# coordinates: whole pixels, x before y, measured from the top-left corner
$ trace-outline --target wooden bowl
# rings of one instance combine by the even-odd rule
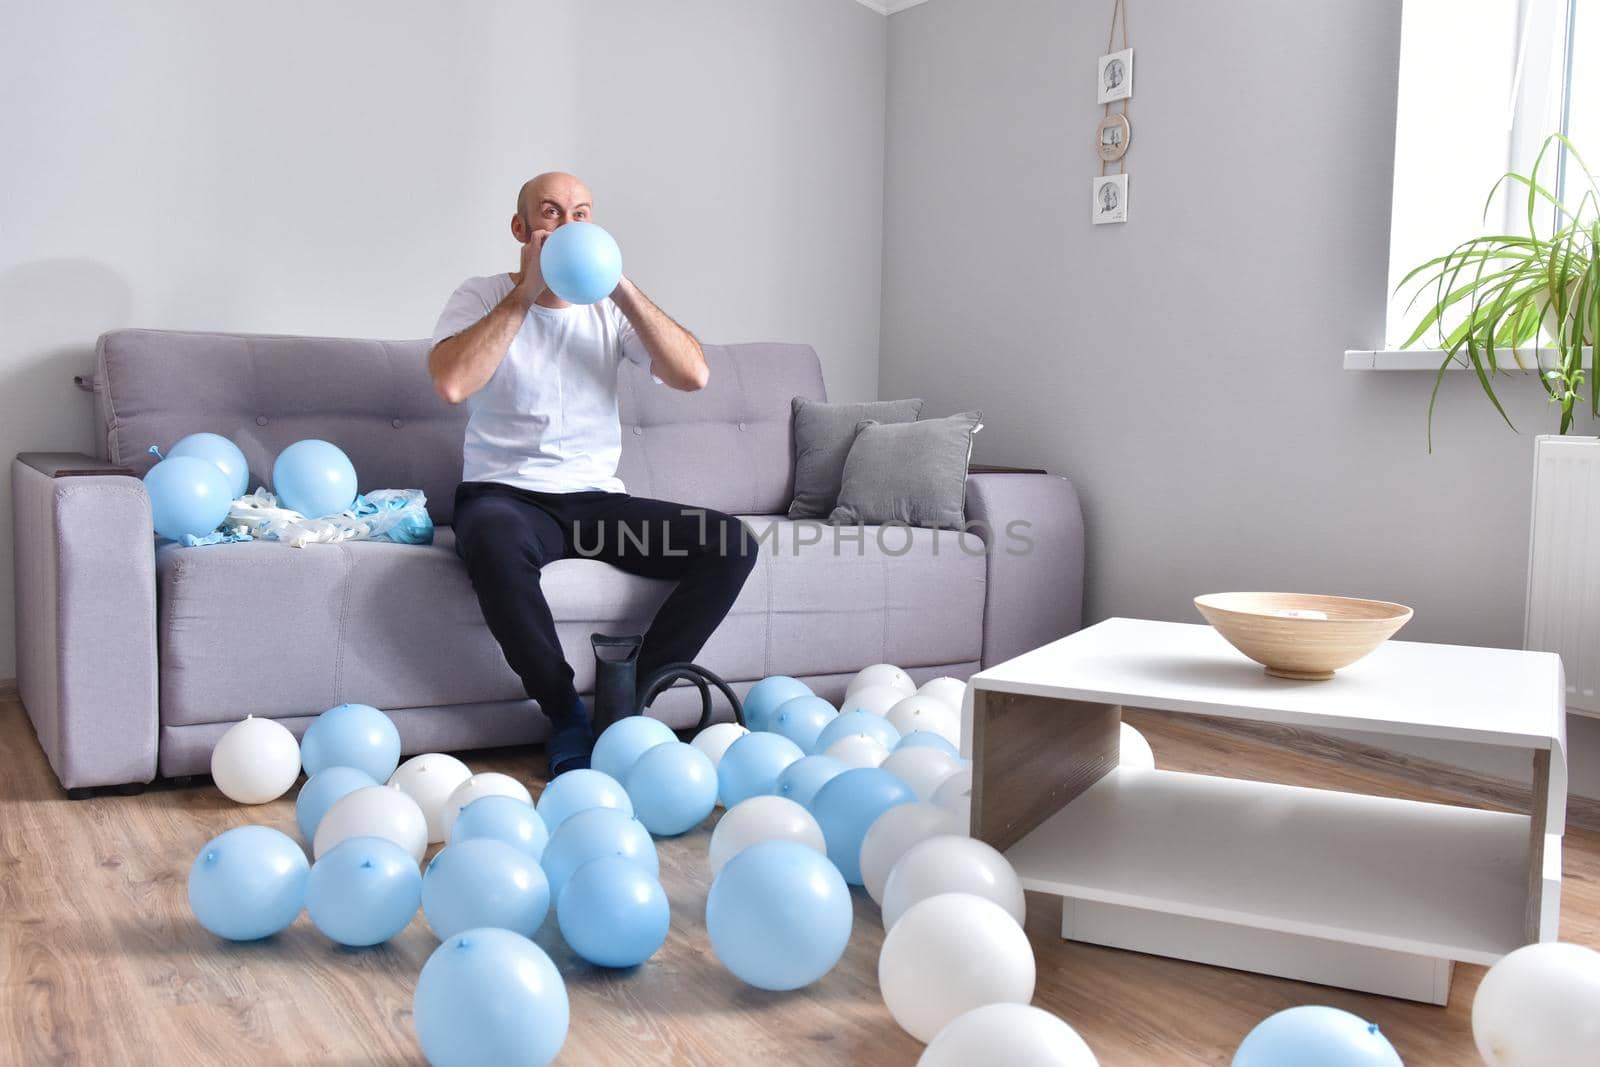
[[[1398,603],[1322,595],[1260,592],[1232,592],[1198,596],[1193,600],[1199,612],[1235,649],[1264,666],[1267,674],[1287,679],[1322,680],[1332,678],[1335,671],[1364,657],[1401,628],[1413,615],[1412,609]]]

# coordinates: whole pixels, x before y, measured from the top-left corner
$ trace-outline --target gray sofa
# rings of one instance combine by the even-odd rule
[[[397,721],[406,753],[521,744],[542,739],[546,726],[484,626],[449,529],[467,411],[438,400],[425,376],[426,343],[128,330],[101,337],[94,380],[101,455],[22,454],[13,470],[19,691],[49,761],[69,791],[206,772],[211,747],[228,725],[248,715],[272,716],[299,733],[317,712],[346,700],[376,704]],[[622,368],[623,478],[632,493],[707,505],[741,516],[764,538],[761,563],[699,660],[742,690],[766,674],[794,674],[833,700],[863,664],[894,661],[917,678],[967,674],[1073,630],[1080,625],[1083,533],[1077,498],[1067,479],[1030,473],[974,473],[968,480],[968,518],[995,534],[942,532],[868,529],[860,540],[836,539],[832,527],[783,519],[792,493],[790,398],[825,396],[817,356],[804,344],[707,346],[711,385],[692,395],[657,386],[635,366]],[[153,544],[148,501],[138,477],[155,461],[146,450],[202,429],[228,435],[246,452],[255,486],[265,481],[278,450],[313,435],[335,442],[351,456],[363,487],[425,489],[438,534],[430,547],[363,542],[295,548],[260,542],[192,548]],[[588,559],[548,566],[542,579],[582,692],[593,686],[590,632],[640,632],[667,588]],[[655,712],[681,728],[699,712],[697,690],[663,693]],[[1000,535],[1016,521],[1025,521],[1032,549],[1020,553]]]

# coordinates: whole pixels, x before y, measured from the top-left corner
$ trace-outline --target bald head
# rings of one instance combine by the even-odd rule
[[[587,221],[592,211],[592,195],[586,185],[574,175],[560,171],[543,173],[525,182],[519,191],[517,205],[517,219],[526,230],[543,229],[552,230],[570,221]],[[521,234],[519,240],[526,239]]]

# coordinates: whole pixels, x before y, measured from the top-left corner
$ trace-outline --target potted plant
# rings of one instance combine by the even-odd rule
[[[1600,330],[1600,189],[1568,139],[1557,133],[1544,141],[1530,174],[1506,173],[1491,189],[1489,199],[1508,185],[1525,205],[1526,233],[1474,237],[1411,271],[1399,285],[1419,287],[1411,306],[1423,300],[1426,310],[1406,342],[1406,348],[1434,330],[1445,354],[1435,380],[1428,411],[1430,450],[1432,413],[1444,375],[1453,364],[1470,366],[1491,403],[1510,427],[1515,428],[1495,392],[1494,380],[1508,354],[1518,370],[1537,370],[1537,380],[1560,411],[1558,433],[1536,439],[1524,646],[1561,653],[1566,674],[1568,711],[1600,716],[1600,659],[1584,636],[1600,633],[1600,585],[1589,578],[1592,532],[1572,515],[1600,511],[1600,437],[1569,437],[1576,406],[1586,393],[1591,414],[1600,417],[1600,379],[1584,363]],[[1547,156],[1564,147],[1572,172],[1583,177],[1582,193],[1575,205],[1563,202],[1541,178]]]
[[[1586,373],[1583,354],[1600,332],[1600,190],[1567,137],[1555,133],[1544,141],[1530,174],[1507,173],[1492,186],[1484,211],[1502,187],[1510,186],[1525,203],[1527,234],[1494,234],[1472,238],[1415,268],[1402,279],[1397,291],[1415,283],[1418,289],[1408,307],[1424,302],[1425,312],[1402,347],[1409,347],[1434,330],[1445,353],[1429,404],[1430,448],[1432,412],[1444,374],[1453,364],[1470,364],[1491,403],[1510,427],[1511,421],[1494,390],[1493,377],[1501,372],[1502,359],[1509,354],[1518,370],[1529,370],[1522,351],[1530,344],[1539,382],[1560,409],[1559,434],[1566,434],[1572,426],[1574,409],[1587,384],[1590,413],[1600,417],[1600,379]],[[1567,150],[1574,172],[1583,176],[1585,187],[1575,207],[1562,202],[1540,179],[1547,156],[1557,144]],[[1539,345],[1542,333],[1554,355],[1547,365]]]

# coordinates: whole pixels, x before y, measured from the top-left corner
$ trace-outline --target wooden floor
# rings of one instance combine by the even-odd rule
[[[302,916],[289,930],[265,942],[238,946],[218,941],[196,925],[186,907],[186,873],[200,845],[224,829],[256,821],[294,833],[292,798],[254,809],[235,806],[210,787],[156,788],[138,797],[69,802],[58,789],[19,705],[0,700],[0,1064],[421,1064],[411,1025],[411,995],[418,971],[437,943],[420,917],[392,943],[365,951],[334,948]],[[774,995],[743,986],[720,966],[710,950],[703,922],[709,825],[660,846],[662,879],[673,907],[673,931],[663,951],[636,972],[615,974],[588,967],[565,950],[551,920],[538,937],[567,977],[573,1021],[560,1064],[913,1064],[922,1047],[896,1027],[877,994],[875,974],[882,933],[876,906],[858,890],[854,937],[841,965],[810,989]],[[1030,894],[1027,928],[1039,962],[1036,1004],[1062,1016],[1084,1036],[1104,1065],[1227,1065],[1241,1037],[1266,1014],[1305,1002],[1336,1005],[1378,1021],[1410,1067],[1475,1065],[1469,1008],[1483,969],[1458,965],[1451,1003],[1444,1009],[1060,941],[1058,907]],[[1142,713],[1132,713],[1164,767],[1439,800],[1396,779]],[[1600,833],[1571,827],[1566,838],[1562,938],[1600,948]],[[502,750],[468,762],[526,778],[543,759],[532,749]]]

